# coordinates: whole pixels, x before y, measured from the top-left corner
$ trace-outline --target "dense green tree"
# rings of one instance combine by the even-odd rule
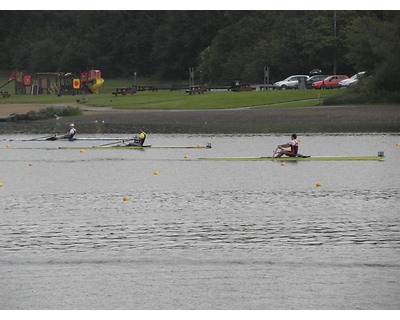
[[[373,82],[375,88],[390,91],[399,91],[400,85],[400,80],[398,76],[400,71],[399,57],[400,47],[400,12],[394,11],[392,12],[365,15],[354,18],[347,29],[347,53],[345,56],[347,60],[356,66],[356,68],[368,71],[371,74],[375,75]]]
[[[154,31],[154,38],[152,54],[151,55],[153,67],[153,72],[156,76],[169,79],[179,79],[188,76],[188,69],[197,65],[199,53],[207,46],[218,31],[220,26],[224,24],[223,13],[218,11],[166,11],[165,22],[157,25]]]
[[[365,70],[374,75],[374,88],[394,91],[398,90],[399,84],[396,76],[400,68],[398,60],[400,29],[399,11],[335,11],[294,11],[236,11],[0,11],[0,70],[7,72],[16,69],[32,72],[48,72],[55,71],[78,72],[91,68],[99,68],[105,77],[130,77],[136,72],[141,76],[163,80],[180,81],[188,79],[188,68],[194,67],[196,72],[196,82],[225,85],[237,79],[247,82],[258,83],[263,82],[263,70],[266,65],[270,68],[270,81],[280,80],[292,74],[304,74],[315,68],[320,68],[326,73],[332,73],[336,62],[337,72],[351,75],[357,71]]]
[[[281,79],[295,73],[306,74],[312,69],[319,68],[328,73],[332,72],[334,58],[336,57],[339,72],[346,72],[353,71],[343,59],[344,37],[343,29],[346,24],[346,18],[349,14],[345,12],[337,13],[337,35],[334,34],[334,18],[333,11],[306,11],[301,13],[294,11],[256,11],[249,12],[238,20],[220,31],[211,44],[201,55],[202,59],[201,66],[204,79],[211,82],[232,80],[232,78],[241,78],[245,81],[256,82],[263,82],[263,66],[269,66],[271,71],[271,78],[277,80]]]

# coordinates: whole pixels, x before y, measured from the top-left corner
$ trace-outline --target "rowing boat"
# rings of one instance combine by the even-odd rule
[[[205,145],[187,146],[155,146],[149,145],[137,146],[121,145],[117,145],[95,146],[80,146],[82,147],[77,146],[63,147],[59,146],[58,149],[143,149],[195,149],[209,149],[211,148],[211,144],[209,142],[208,144],[204,146]]]
[[[130,138],[121,138],[115,137],[117,138],[109,137],[82,137],[78,138],[73,138],[71,141],[126,141],[133,140]],[[8,141],[32,141],[32,142],[36,141],[40,142],[47,141],[70,141],[68,138],[53,136],[51,137],[45,137],[26,139],[8,139]]]
[[[223,157],[217,158],[219,157],[209,158],[198,158],[198,160],[215,161],[278,161],[282,162],[293,161],[380,161],[384,160],[385,156],[314,156],[308,157],[283,157],[279,158],[269,157]]]

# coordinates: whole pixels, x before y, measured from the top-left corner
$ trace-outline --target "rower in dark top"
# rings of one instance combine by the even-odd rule
[[[296,134],[292,134],[291,137],[291,141],[288,142],[288,143],[276,146],[278,147],[276,148],[281,150],[280,151],[275,157],[278,158],[283,156],[284,155],[291,157],[296,157],[298,154],[298,145],[297,136]],[[289,148],[290,146],[290,150],[286,150],[283,148]]]

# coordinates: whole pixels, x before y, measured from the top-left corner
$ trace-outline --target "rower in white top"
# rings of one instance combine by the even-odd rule
[[[72,122],[69,126],[70,128],[68,132],[68,133],[63,136],[64,139],[68,139],[70,141],[76,140],[74,139],[74,135],[75,135],[77,130],[76,130],[74,125]]]

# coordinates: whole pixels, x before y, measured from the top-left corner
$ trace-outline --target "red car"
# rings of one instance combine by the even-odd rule
[[[312,85],[314,89],[323,89],[334,88],[338,88],[339,86],[340,81],[345,80],[343,79],[348,79],[349,77],[345,75],[331,75],[324,79],[325,80],[314,82]]]

